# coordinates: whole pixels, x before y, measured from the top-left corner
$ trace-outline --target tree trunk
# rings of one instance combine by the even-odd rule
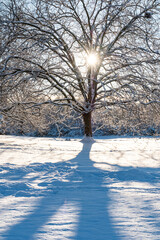
[[[90,137],[92,137],[92,128],[91,113],[93,112],[87,112],[89,113],[84,113],[83,116],[84,126],[84,130],[85,136]]]

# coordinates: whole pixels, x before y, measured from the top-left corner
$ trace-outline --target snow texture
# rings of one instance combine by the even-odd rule
[[[61,139],[7,136],[0,136],[0,240],[107,240],[160,240],[160,234],[160,138],[121,138],[115,137],[94,139]]]

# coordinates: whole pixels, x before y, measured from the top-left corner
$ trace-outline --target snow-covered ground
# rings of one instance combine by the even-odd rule
[[[71,239],[78,240],[160,240],[160,138],[118,138],[98,139],[94,142],[80,141],[80,139],[72,139],[67,141],[64,139],[36,138],[7,136],[0,136],[0,240],[67,240]]]

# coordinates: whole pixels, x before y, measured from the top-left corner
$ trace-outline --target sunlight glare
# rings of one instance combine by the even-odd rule
[[[95,66],[98,62],[98,57],[96,53],[90,53],[87,57],[87,62],[89,66]]]

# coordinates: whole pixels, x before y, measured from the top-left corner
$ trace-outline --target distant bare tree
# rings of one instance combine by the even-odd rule
[[[7,2],[3,0],[2,7],[5,11],[0,18],[3,29],[7,27],[11,29],[16,37],[7,53],[3,57],[3,61],[0,74],[5,80],[5,84],[8,84],[7,91],[12,91],[16,88],[17,92],[22,86],[30,86],[29,90],[32,100],[26,97],[26,101],[11,102],[11,107],[15,104],[21,104],[28,107],[35,106],[42,104],[52,104],[64,106],[69,106],[82,115],[84,122],[85,136],[92,136],[92,112],[97,109],[119,105],[123,106],[131,102],[135,102],[144,104],[155,103],[160,103],[160,80],[158,74],[158,68],[160,60],[160,54],[157,49],[160,49],[160,18],[160,4],[159,0],[62,0],[34,0],[25,2],[16,0],[8,0]],[[39,100],[38,96],[43,96],[43,101]]]

